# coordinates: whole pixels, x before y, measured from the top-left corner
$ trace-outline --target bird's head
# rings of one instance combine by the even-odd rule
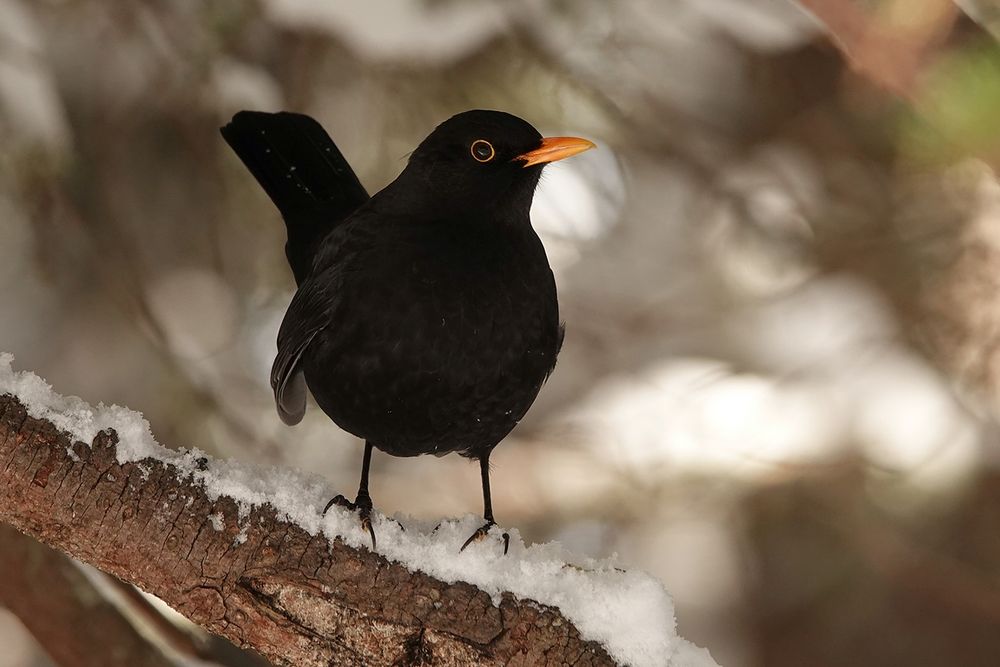
[[[434,197],[444,202],[455,212],[473,209],[479,211],[500,207],[507,211],[528,213],[533,193],[544,165],[596,147],[589,140],[573,137],[543,137],[531,124],[516,116],[499,111],[474,110],[458,114],[440,124],[418,147],[411,156],[405,174],[423,184]]]

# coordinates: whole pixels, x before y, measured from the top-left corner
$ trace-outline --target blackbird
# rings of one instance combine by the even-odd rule
[[[324,129],[312,117],[291,113],[238,112],[220,132],[278,208],[287,227],[286,255],[298,286],[280,326],[271,382],[280,419],[292,426],[304,417],[307,387],[318,405],[337,425],[365,441],[360,487],[354,503],[339,495],[326,506],[337,504],[356,510],[374,545],[368,477],[373,447],[395,456],[457,454],[480,461],[485,523],[461,547],[485,536],[494,524],[489,481],[489,458],[493,449],[525,415],[554,366],[563,338],[554,279],[542,243],[530,224],[529,208],[544,165],[595,147],[589,140],[572,137],[543,138],[527,121],[500,111],[474,110],[458,114],[437,126],[411,155],[405,168],[394,181],[371,198]]]

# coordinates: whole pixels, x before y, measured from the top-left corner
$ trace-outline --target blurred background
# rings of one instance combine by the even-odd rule
[[[356,486],[362,447],[314,408],[294,430],[277,420],[267,382],[277,328],[294,288],[283,254],[284,226],[268,200],[216,131],[238,109],[296,110],[320,119],[372,193],[396,177],[414,146],[439,122],[466,108],[500,108],[528,119],[544,133],[593,138],[601,149],[547,169],[532,212],[555,269],[567,334],[559,365],[528,417],[492,458],[496,516],[531,541],[559,540],[582,554],[609,556],[657,575],[675,597],[680,632],[728,667],[827,665],[994,665],[1000,662],[1000,187],[1000,4],[994,0],[578,0],[139,1],[0,0],[0,347],[63,392],[142,411],[162,444],[200,447],[217,456],[310,469],[347,492]],[[378,509],[434,518],[481,511],[477,468],[459,457],[404,459],[375,455],[371,490]],[[0,611],[0,666],[47,666],[48,658],[12,614]]]

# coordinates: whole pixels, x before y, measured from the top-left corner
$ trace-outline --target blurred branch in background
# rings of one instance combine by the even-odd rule
[[[162,650],[145,637],[108,601],[72,560],[5,525],[0,525],[0,565],[7,574],[0,579],[0,603],[18,615],[55,662],[62,667],[172,667],[176,661],[165,656]],[[115,650],[109,650],[108,638],[113,638]]]
[[[891,0],[873,5],[855,0],[800,0],[801,5],[810,11],[821,21],[853,67],[876,83],[905,98],[912,99],[921,73],[932,59],[934,53],[948,35],[958,15],[958,9],[952,0]]]
[[[210,635],[183,618],[184,627],[177,625],[135,588],[76,561],[5,524],[0,524],[0,566],[8,575],[0,579],[0,604],[15,613],[59,667],[136,667],[151,666],[174,667],[179,661],[231,667],[262,667],[268,664],[257,655],[242,651],[223,639]],[[175,611],[167,610],[173,617],[182,618]]]

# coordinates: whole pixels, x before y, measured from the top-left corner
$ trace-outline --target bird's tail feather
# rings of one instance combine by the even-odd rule
[[[289,112],[269,113],[253,111],[240,111],[221,130],[222,135],[279,209],[285,221],[288,232],[287,256],[299,283],[308,274],[316,244],[326,233],[368,199],[368,194],[335,144],[318,122],[308,116]]]

